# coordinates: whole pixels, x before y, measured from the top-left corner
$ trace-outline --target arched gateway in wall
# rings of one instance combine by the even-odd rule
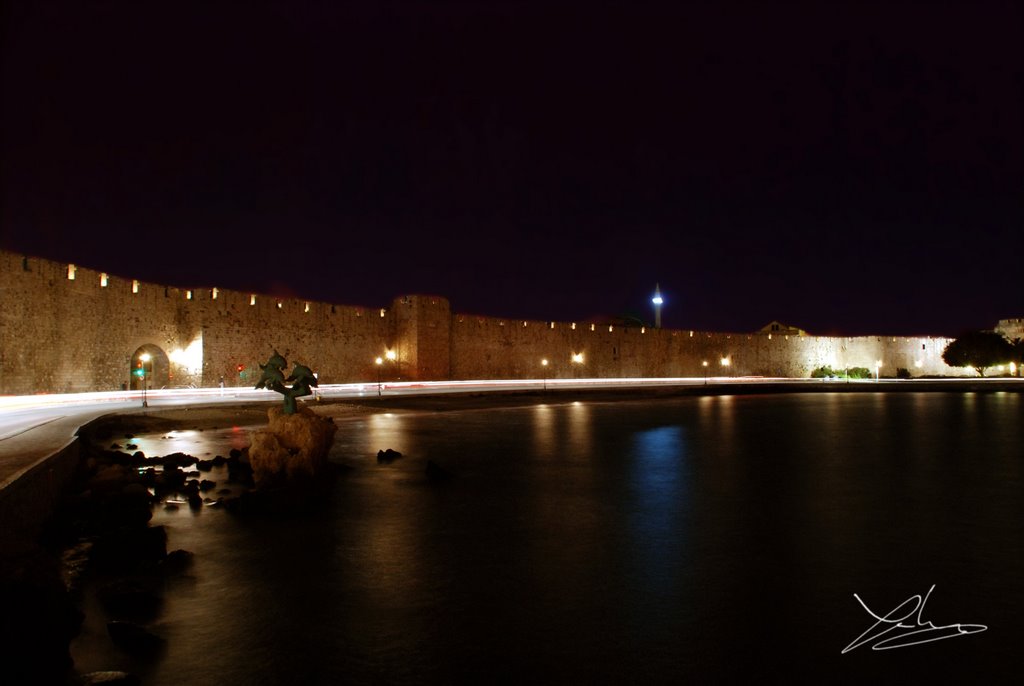
[[[131,390],[137,390],[142,389],[144,385],[149,389],[157,389],[170,386],[170,367],[168,355],[159,347],[153,344],[144,344],[135,350],[131,357],[129,376],[130,380],[128,385]]]

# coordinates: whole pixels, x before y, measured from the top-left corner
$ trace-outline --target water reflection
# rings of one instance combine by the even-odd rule
[[[674,586],[681,578],[679,563],[684,549],[688,546],[688,528],[683,521],[683,515],[690,503],[689,482],[686,476],[686,461],[683,426],[665,426],[635,433],[630,458],[631,480],[630,540],[636,555],[633,565],[643,588],[657,598],[663,598],[671,594]]]
[[[702,682],[753,681],[771,671],[801,682],[871,681],[880,666],[874,655],[840,656],[840,649],[865,628],[851,593],[896,602],[938,583],[936,621],[981,621],[993,627],[985,636],[927,654],[927,664],[904,662],[904,674],[988,681],[1016,656],[1019,618],[1024,612],[1024,520],[1020,395],[862,394],[763,397],[712,397],[659,402],[552,405],[493,411],[359,415],[341,419],[332,457],[355,468],[339,481],[329,510],[316,518],[243,520],[214,509],[157,513],[153,521],[170,526],[170,545],[195,551],[194,587],[169,594],[159,628],[170,640],[167,658],[147,675],[146,684],[283,683],[676,682],[681,674]],[[180,433],[199,454],[228,451],[233,433]],[[451,469],[457,477],[440,488],[422,476],[428,457]],[[79,661],[97,670],[123,667],[123,657],[109,647],[101,659]],[[406,455],[390,465],[377,465],[375,452],[391,446]],[[102,622],[85,648],[101,652]]]

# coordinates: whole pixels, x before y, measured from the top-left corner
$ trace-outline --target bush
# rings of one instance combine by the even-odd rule
[[[907,368],[898,368],[897,370],[896,377],[899,379],[911,379],[911,374]]]
[[[847,369],[834,370],[828,365],[815,368],[811,373],[811,378],[829,378],[833,377],[843,379],[864,379],[873,378],[873,372],[867,368],[861,367],[854,367]],[[909,374],[906,378],[909,378]]]

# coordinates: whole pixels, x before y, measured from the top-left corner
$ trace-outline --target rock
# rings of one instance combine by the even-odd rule
[[[190,508],[194,510],[202,509],[203,505],[203,501],[202,497],[197,494],[199,493],[194,493],[188,496],[188,503]]]
[[[386,450],[378,451],[377,458],[378,463],[389,463],[402,457],[402,453],[389,448]]]
[[[254,432],[249,450],[249,460],[257,487],[261,488],[285,481],[318,477],[328,470],[328,456],[337,428],[331,419],[320,417],[306,407],[301,407],[293,414],[285,414],[282,407],[273,407],[268,411],[269,423],[267,429]]]
[[[172,551],[160,562],[160,570],[167,574],[179,574],[184,572],[193,562],[194,554],[188,551],[181,549],[177,549]]]
[[[202,492],[210,491],[216,487],[216,482],[209,480],[205,479],[199,482],[199,490]]]
[[[214,465],[213,460],[200,460],[196,466],[199,471],[203,472],[207,472],[211,471]]]
[[[146,486],[143,483],[137,482],[127,484],[123,487],[121,492],[124,496],[128,497],[149,498],[149,492]]]
[[[34,549],[23,553],[0,556],[0,653],[3,657],[0,679],[4,684],[63,684],[72,663],[68,645],[80,628],[83,616],[66,589],[60,574],[59,561],[44,551]]]
[[[138,567],[143,563],[159,561],[166,556],[167,533],[163,526],[156,526],[123,530],[112,532],[95,541],[93,552],[93,563],[102,571],[129,571]]]
[[[151,585],[147,585],[136,579],[120,579],[100,587],[97,592],[97,597],[109,613],[116,617],[136,619],[145,619],[153,617],[159,609],[162,603],[162,598]]]
[[[108,634],[116,645],[127,652],[138,655],[150,655],[161,649],[165,643],[163,639],[150,632],[134,623],[122,621],[110,621],[107,625]]]
[[[193,456],[185,454],[180,452],[176,452],[163,457],[163,463],[165,466],[186,467],[199,463],[199,459]]]
[[[138,676],[130,673],[117,671],[98,671],[85,674],[80,676],[77,683],[81,686],[141,686],[142,682]]]
[[[123,446],[115,442],[116,443],[112,443],[109,449],[113,451],[116,450],[120,450]]]
[[[98,494],[119,492],[130,482],[132,475],[130,470],[126,466],[115,464],[100,468],[94,476],[88,481],[87,488],[94,493]]]
[[[138,447],[137,444],[131,443],[129,443],[125,445],[125,449],[130,450],[137,450]]]

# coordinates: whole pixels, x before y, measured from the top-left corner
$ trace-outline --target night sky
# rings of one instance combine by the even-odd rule
[[[1021,151],[1024,20],[1019,2],[642,3],[394,2],[7,2],[2,11],[2,204],[0,247],[136,278],[182,286],[255,290],[344,304],[385,306],[402,293],[432,293],[450,298],[454,311],[514,318],[572,320],[630,315],[651,321],[651,291],[661,283],[665,327],[750,332],[775,319],[818,333],[953,334],[1024,314],[1024,170]]]

